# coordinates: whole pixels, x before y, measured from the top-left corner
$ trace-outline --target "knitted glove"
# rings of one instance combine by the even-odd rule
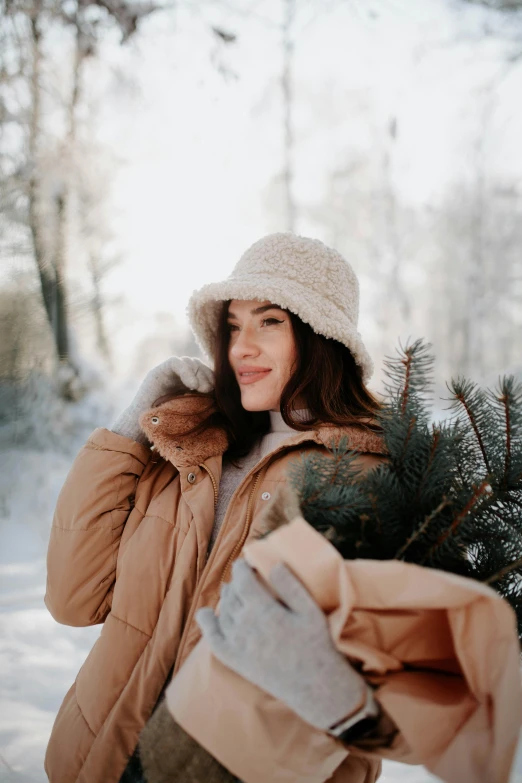
[[[245,561],[239,560],[234,564],[232,581],[222,587],[218,617],[211,608],[201,608],[195,617],[213,653],[222,663],[276,698],[284,702],[305,721],[320,729],[326,730],[358,711],[365,703],[368,686],[343,655],[337,651],[332,641],[324,614],[301,583],[284,564],[279,564],[272,569],[268,581],[285,605],[272,596]]]
[[[139,424],[139,418],[142,413],[152,407],[155,401],[165,395],[182,393],[188,391],[210,392],[214,386],[214,376],[213,371],[197,358],[185,357],[171,357],[148,372],[131,403],[117,419],[111,427],[112,431],[146,445],[148,441]]]

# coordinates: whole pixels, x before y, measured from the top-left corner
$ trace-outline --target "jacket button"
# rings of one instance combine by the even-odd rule
[[[262,500],[266,500],[270,499],[271,496],[269,492],[263,492],[261,496]]]
[[[189,473],[187,477],[187,481],[191,484],[193,484],[196,480],[196,476],[193,472]]]

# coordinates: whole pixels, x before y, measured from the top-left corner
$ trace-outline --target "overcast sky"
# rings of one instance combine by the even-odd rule
[[[227,275],[243,251],[263,234],[287,229],[271,183],[283,166],[280,19],[283,2],[252,3],[255,14],[241,13],[246,3],[197,3],[198,12],[157,13],[146,20],[139,35],[124,48],[109,39],[93,74],[101,97],[95,123],[96,135],[119,161],[108,177],[110,221],[121,263],[108,280],[109,294],[124,294],[133,313],[132,323],[120,329],[124,352],[147,330],[154,330],[156,311],[170,312],[183,325],[187,301],[194,288]],[[395,0],[310,3],[301,1],[295,31],[295,188],[298,204],[321,202],[329,173],[344,156],[371,156],[395,118],[397,131],[390,171],[399,198],[421,209],[438,204],[456,183],[474,174],[478,130],[488,123],[484,153],[488,171],[512,179],[514,167],[522,165],[517,146],[522,135],[522,114],[516,110],[521,92],[522,67],[505,70],[505,55],[513,49],[514,29],[499,15],[460,0]],[[221,47],[209,29],[213,23],[237,35],[237,43]],[[324,239],[321,226],[300,219],[297,231]],[[362,322],[370,302],[365,294],[361,303]],[[359,275],[364,276],[355,259],[350,259]]]

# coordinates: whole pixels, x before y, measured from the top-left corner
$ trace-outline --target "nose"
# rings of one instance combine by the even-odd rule
[[[259,349],[254,338],[252,331],[247,328],[244,328],[235,334],[234,338],[229,350],[230,356],[236,359],[242,359],[248,356],[255,356],[259,354]]]

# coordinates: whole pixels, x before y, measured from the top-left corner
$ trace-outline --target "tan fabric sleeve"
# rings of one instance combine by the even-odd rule
[[[117,554],[122,531],[131,509],[131,499],[135,492],[137,483],[152,453],[149,448],[108,430],[100,428],[95,430],[77,456],[59,495],[52,525],[47,557],[47,581],[45,604],[55,619],[61,623],[74,626],[86,626],[102,622],[110,609],[110,601],[114,584]]]

